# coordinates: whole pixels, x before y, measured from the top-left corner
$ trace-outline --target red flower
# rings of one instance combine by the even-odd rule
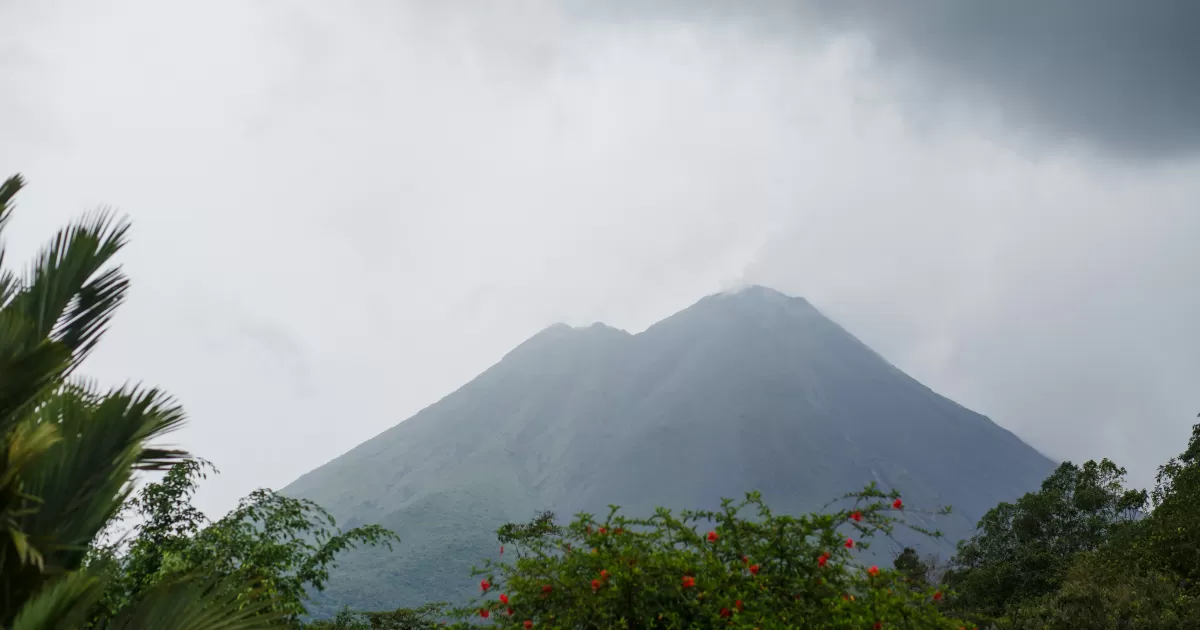
[[[594,579],[591,581],[591,585],[593,589],[593,590],[597,590],[601,587],[601,583],[598,579]]]
[[[514,613],[514,612],[513,608],[509,607],[508,606],[507,611],[508,616],[512,616]]]
[[[725,618],[730,617],[731,615],[731,611],[727,608],[722,608],[719,613],[720,617]]]
[[[943,599],[943,594],[939,591],[934,593],[933,598],[935,601],[939,601]]]
[[[481,590],[485,592],[490,589],[491,586],[487,579],[483,579],[480,583]]]
[[[599,533],[602,535],[606,534],[607,533],[607,529],[603,527],[599,529]]]
[[[883,626],[882,627],[882,622],[876,622],[873,626],[873,630],[880,630]]]
[[[735,608],[739,611],[743,610],[744,609],[743,604],[741,600],[736,600],[735,603]]]
[[[877,566],[873,566],[868,569],[868,574],[872,576],[877,576],[879,573],[879,569]]]
[[[854,547],[854,543],[853,539],[849,538],[848,538],[845,543],[845,547],[849,549],[855,548]]]
[[[682,584],[683,588],[692,588],[695,584],[695,578],[691,576],[682,576]]]
[[[707,535],[707,540],[711,543],[715,543],[718,539],[718,534],[714,531],[710,531]]]
[[[752,575],[757,575],[759,571],[759,565],[757,564],[753,564],[748,567],[748,569]]]
[[[480,617],[485,619],[489,617],[490,613],[488,609],[481,609],[480,612]]]
[[[892,504],[893,509],[902,509],[903,507],[903,503],[901,499],[897,498]]]
[[[748,556],[743,555],[742,558],[742,560],[744,564],[748,564],[749,563],[749,559]]]
[[[860,511],[854,511],[850,516],[850,518],[856,522],[861,522],[862,518],[862,515]]]
[[[509,600],[508,596],[505,594],[501,594],[499,597],[499,601],[504,604],[508,604]]]
[[[548,594],[552,592],[553,588],[551,585],[547,584],[542,586],[542,590],[543,594]]]
[[[531,629],[533,627],[533,623],[531,620],[527,620],[523,622],[523,627],[527,630]]]
[[[602,579],[607,580],[609,577],[609,572],[606,570],[601,570],[600,575]]]
[[[828,560],[830,556],[828,553],[823,553],[818,559],[818,565],[821,567],[825,567]]]

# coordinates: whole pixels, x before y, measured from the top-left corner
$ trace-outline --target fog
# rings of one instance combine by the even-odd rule
[[[1155,54],[1080,66],[1087,42],[1038,57],[1059,74],[999,63],[1029,21],[953,15],[924,32],[893,14],[751,3],[719,13],[676,2],[589,10],[578,2],[449,3],[348,0],[337,5],[310,0],[188,3],[46,1],[0,4],[0,175],[21,172],[30,180],[7,234],[11,262],[26,258],[64,222],[99,204],[115,205],[133,219],[132,243],[122,256],[134,290],[85,372],[105,382],[143,381],[172,391],[188,409],[192,424],[175,439],[223,471],[204,485],[198,504],[213,515],[254,488],[281,486],[451,392],[548,324],[604,322],[636,332],[707,294],[755,282],[806,298],[916,379],[1001,424],[1056,459],[1113,458],[1145,486],[1162,460],[1181,451],[1200,405],[1200,260],[1194,243],[1200,232],[1200,117],[1166,115],[1195,102],[1200,77],[1171,70],[1196,66],[1161,24],[1107,15]],[[1007,25],[1012,38],[973,48],[956,21]]]

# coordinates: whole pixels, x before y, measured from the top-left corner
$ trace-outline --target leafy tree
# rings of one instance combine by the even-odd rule
[[[1140,519],[1147,502],[1146,491],[1126,490],[1123,485],[1126,470],[1106,459],[1100,462],[1089,461],[1081,467],[1065,462],[1044,481],[1039,491],[1028,493],[1014,503],[1002,503],[986,513],[979,523],[979,533],[970,539],[960,542],[951,569],[945,574],[945,582],[957,592],[953,603],[957,609],[971,611],[982,619],[999,617],[1011,605],[1055,592],[1061,585],[1068,569],[1077,554],[1098,549],[1111,537]]]
[[[794,517],[773,515],[754,492],[738,505],[726,499],[720,512],[685,512],[677,517],[662,508],[649,520],[619,517],[615,506],[603,522],[584,513],[568,526],[554,526],[545,515],[529,525],[501,528],[501,541],[511,547],[512,563],[491,562],[476,572],[483,594],[474,606],[458,611],[466,628],[470,619],[488,618],[500,627],[613,628],[959,628],[961,624],[943,616],[939,610],[941,594],[932,589],[912,590],[898,572],[853,566],[853,558],[874,534],[890,534],[896,519],[888,515],[894,498],[871,488],[855,496],[854,506],[836,513]],[[746,508],[758,510],[754,520],[739,516]]]
[[[286,497],[269,490],[257,490],[240,502],[238,507],[217,522],[209,524],[203,514],[191,506],[190,499],[211,464],[188,459],[172,467],[161,482],[147,484],[129,504],[131,512],[141,520],[125,550],[118,545],[97,549],[96,556],[106,558],[114,578],[104,604],[114,611],[140,599],[145,590],[166,579],[192,572],[237,579],[241,583],[250,583],[271,596],[273,609],[294,625],[304,613],[308,589],[322,590],[337,554],[360,545],[382,545],[390,550],[396,535],[375,524],[342,531],[329,513],[311,501]]]
[[[915,549],[907,547],[894,560],[893,565],[896,571],[912,584],[916,584],[923,585],[927,584],[927,573],[929,568],[920,558]]]
[[[1008,614],[998,620],[997,626],[1003,630],[1076,630],[1082,628],[1093,630],[1195,630],[1200,628],[1200,600],[1185,593],[1174,576],[1157,571],[1140,570],[1128,553],[1112,555],[1118,550],[1107,547],[1103,550],[1078,554],[1067,571],[1061,587],[1053,593],[1028,600],[1011,608]]]
[[[156,440],[184,423],[183,410],[159,390],[128,386],[105,391],[71,376],[99,341],[130,286],[125,274],[110,262],[126,242],[129,223],[99,211],[67,226],[43,249],[23,275],[0,270],[0,434],[5,442],[0,447],[0,627],[13,629],[72,628],[82,623],[105,588],[100,576],[84,567],[85,552],[130,494],[135,471],[165,469],[186,457],[184,452],[152,446]],[[108,628],[261,628],[272,622],[263,612],[271,603],[249,584],[229,584],[199,576],[183,575],[148,590],[142,600],[105,621]],[[16,175],[0,184],[0,231],[6,226],[23,179]],[[225,595],[233,587],[246,594],[236,606]]]
[[[1146,522],[1147,550],[1160,569],[1183,579],[1182,586],[1200,594],[1200,423],[1192,426],[1192,434],[1185,450],[1180,456],[1173,458],[1159,468],[1156,486],[1152,494],[1154,508]]]

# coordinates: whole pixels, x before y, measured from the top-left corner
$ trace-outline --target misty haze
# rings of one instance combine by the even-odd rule
[[[0,630],[279,628],[334,630],[465,628],[791,628],[1200,629],[1200,114],[1200,5],[1182,0],[1012,0],[1007,2],[775,0],[258,1],[48,0],[0,3],[0,349],[0,467]]]

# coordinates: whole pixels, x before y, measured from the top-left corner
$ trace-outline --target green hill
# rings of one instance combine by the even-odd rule
[[[713,295],[635,335],[599,324],[580,329],[558,324],[530,338],[481,375],[430,407],[293,482],[283,493],[317,500],[347,525],[377,522],[395,530],[403,540],[394,553],[371,550],[346,556],[313,611],[326,614],[345,603],[360,609],[387,609],[434,600],[456,600],[476,589],[469,566],[497,553],[494,531],[503,522],[525,520],[543,508],[564,516],[580,511],[603,512],[610,502],[639,514],[661,505],[675,509],[717,507],[720,497],[741,497],[746,490],[760,490],[769,506],[782,511],[815,511],[836,496],[872,481],[903,491],[908,505],[918,507],[954,506],[952,515],[915,519],[948,535],[940,544],[914,537],[899,539],[946,555],[988,508],[1036,488],[1053,467],[1051,461],[993,422],[939,395],[901,372],[806,302],[759,286],[732,293]]]

